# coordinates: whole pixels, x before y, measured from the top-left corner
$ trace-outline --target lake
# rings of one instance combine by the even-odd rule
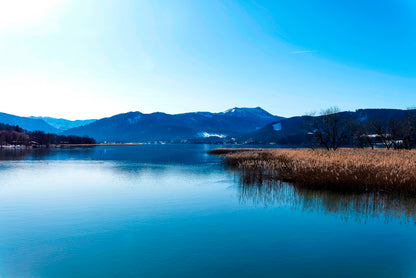
[[[24,151],[0,151],[0,277],[228,277],[416,277],[416,200],[409,198],[396,199],[375,195],[346,195],[312,191],[277,182],[247,183],[238,171],[226,168],[219,157],[206,154],[209,149],[225,146],[211,145],[141,145],[137,146],[112,146]]]

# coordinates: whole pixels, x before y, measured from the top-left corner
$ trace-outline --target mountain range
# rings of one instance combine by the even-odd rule
[[[204,139],[208,141],[213,138],[226,138],[239,136],[246,133],[254,131],[270,123],[283,119],[283,117],[275,116],[271,114],[259,107],[253,108],[236,108],[238,107],[220,113],[202,112],[198,112],[178,114],[168,114],[159,112],[148,114],[144,114],[140,112],[131,112],[123,114],[119,114],[112,117],[101,119],[89,124],[67,130],[63,134],[83,135],[87,135],[94,138],[99,142],[138,142],[161,141],[180,141],[196,139]]]
[[[46,122],[44,120],[30,117],[22,117],[9,114],[5,113],[0,113],[0,123],[2,123],[12,125],[17,125],[28,131],[33,131],[37,130],[42,131],[49,133],[57,133],[60,131],[57,128],[52,126]]]
[[[97,120],[96,119],[80,120],[70,120],[59,118],[60,119],[49,117],[33,117],[33,116],[29,118],[44,120],[43,121],[55,128],[59,131],[64,131],[73,128],[89,124]]]
[[[159,112],[147,114],[136,111],[115,115],[111,117],[94,120],[84,120],[72,121],[64,119],[58,119],[47,117],[21,117],[0,112],[0,123],[18,125],[24,129],[31,131],[38,130],[46,132],[67,135],[90,136],[98,142],[117,142],[121,143],[136,142],[153,142],[157,141],[174,142],[213,143],[227,142],[250,143],[269,143],[299,145],[305,144],[308,136],[307,123],[310,116],[299,116],[287,118],[273,115],[259,107],[253,108],[240,108],[236,107],[220,113],[202,112],[196,112],[177,114],[170,114]],[[392,119],[401,120],[406,116],[407,110],[391,109],[362,109],[352,112],[339,112],[340,117],[348,117],[362,123],[376,120],[385,121]]]
[[[17,125],[26,130],[31,131],[42,131],[48,133],[52,133],[59,134],[68,129],[88,124],[97,120],[77,120],[73,121],[65,119],[58,119],[50,117],[33,117],[35,116],[27,117],[23,117],[5,113],[0,113],[0,123],[12,125]]]

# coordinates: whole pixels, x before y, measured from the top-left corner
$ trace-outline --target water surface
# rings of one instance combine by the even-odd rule
[[[416,277],[416,244],[415,203],[414,199],[391,199],[381,196],[343,195],[305,190],[282,183],[249,184],[245,182],[238,172],[225,168],[220,158],[206,154],[206,150],[219,146],[197,145],[142,145],[138,146],[106,146],[91,148],[5,152],[0,153],[0,277],[370,277]]]

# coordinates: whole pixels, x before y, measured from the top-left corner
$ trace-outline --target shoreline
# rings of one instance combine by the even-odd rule
[[[56,148],[75,147],[87,147],[104,146],[134,146],[143,145],[143,143],[101,143],[97,143],[95,144],[65,144],[57,145]]]
[[[18,150],[43,149],[49,149],[61,148],[82,147],[86,147],[107,146],[134,146],[143,145],[143,143],[107,143],[99,144],[101,143],[98,143],[94,144],[61,144],[55,145],[51,144],[50,146],[36,146],[15,145],[4,145],[0,147],[0,151],[5,150]]]

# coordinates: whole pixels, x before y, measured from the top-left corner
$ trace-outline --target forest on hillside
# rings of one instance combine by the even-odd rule
[[[79,144],[95,144],[96,142],[94,139],[87,136],[79,136],[69,135],[67,136],[50,133],[46,133],[41,131],[34,131],[30,132],[23,129],[17,125],[16,126],[5,124],[0,123],[0,149],[4,146],[15,146],[38,147],[48,147],[52,145]]]

